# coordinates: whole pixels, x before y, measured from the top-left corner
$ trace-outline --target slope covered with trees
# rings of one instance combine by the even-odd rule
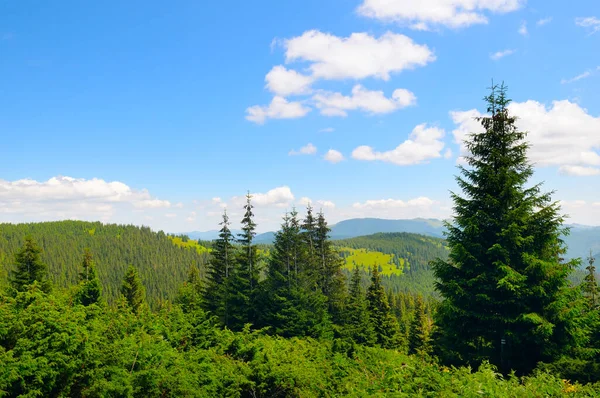
[[[41,249],[40,258],[47,264],[50,281],[57,287],[66,287],[78,283],[81,262],[85,249],[89,249],[94,259],[99,279],[103,288],[103,292],[108,302],[112,303],[119,295],[122,277],[130,265],[135,266],[147,291],[150,304],[154,307],[161,301],[174,299],[178,286],[186,279],[190,265],[198,266],[202,275],[209,256],[208,251],[202,250],[195,240],[195,246],[178,247],[164,232],[154,232],[149,228],[130,225],[103,224],[99,222],[67,221],[21,224],[0,224],[0,277],[5,282],[15,263],[15,254],[19,251],[27,236],[31,237]]]

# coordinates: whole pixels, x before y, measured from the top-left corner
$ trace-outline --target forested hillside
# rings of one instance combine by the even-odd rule
[[[5,282],[8,271],[14,268],[14,255],[23,244],[26,236],[30,235],[42,249],[42,260],[48,265],[50,279],[57,287],[67,287],[77,283],[80,266],[85,248],[89,248],[97,265],[98,274],[107,300],[112,303],[118,296],[123,276],[128,266],[133,265],[138,269],[152,307],[162,300],[173,299],[178,288],[185,280],[191,265],[197,266],[203,275],[209,252],[194,241],[183,243],[179,240],[174,240],[162,232],[153,232],[150,228],[127,225],[105,224],[98,222],[68,221],[21,224],[0,224],[0,271],[1,281]]]

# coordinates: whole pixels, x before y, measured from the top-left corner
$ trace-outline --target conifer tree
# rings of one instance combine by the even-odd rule
[[[96,272],[95,262],[89,249],[85,249],[82,264],[82,269],[79,275],[80,281],[80,288],[76,297],[79,303],[85,306],[100,302],[102,293],[102,288]]]
[[[344,334],[356,343],[371,346],[375,344],[376,340],[375,332],[369,314],[365,292],[361,285],[362,277],[360,267],[355,267],[350,282],[349,291],[345,313],[345,317]]]
[[[387,296],[381,283],[381,277],[377,266],[373,265],[371,273],[371,282],[367,290],[367,306],[369,314],[374,330],[375,340],[377,344],[384,348],[398,348],[401,344],[399,332],[399,326],[396,319],[393,315],[387,300]]]
[[[422,296],[418,295],[415,301],[415,309],[413,319],[410,326],[409,343],[409,353],[414,354],[425,355],[430,353],[431,346],[430,343],[430,326],[428,317],[425,310],[425,304]]]
[[[313,207],[308,203],[307,208],[306,215],[301,225],[301,238],[304,245],[302,263],[302,269],[304,276],[304,282],[307,288],[315,290],[314,289],[320,288],[319,282],[320,278],[319,273],[319,257],[316,248],[316,243],[317,239],[316,232],[317,229],[316,220],[313,214]]]
[[[595,274],[596,273],[596,269],[594,265],[595,260],[590,250],[590,254],[588,258],[588,266],[586,267],[587,273],[583,281],[582,288],[585,295],[587,297],[590,309],[594,309],[597,308],[598,294],[598,287]]]
[[[320,275],[318,282],[320,289],[327,299],[329,313],[335,323],[341,323],[342,312],[345,299],[345,293],[346,287],[345,278],[342,272],[343,260],[333,246],[329,238],[331,230],[328,226],[322,210],[318,214],[315,231],[315,250],[318,257],[318,271]]]
[[[145,304],[145,289],[141,282],[137,269],[134,266],[130,265],[124,277],[121,289],[121,293],[130,309],[137,315]]]
[[[188,273],[188,277],[185,283],[179,290],[174,302],[180,305],[185,313],[190,313],[201,307],[203,307],[205,302],[204,300],[206,293],[206,289],[204,289],[199,270],[196,265],[191,265]]]
[[[31,285],[35,280],[39,283],[43,291],[47,293],[51,291],[51,284],[48,278],[48,270],[47,266],[41,259],[42,250],[37,245],[31,236],[26,236],[24,245],[15,255],[16,268],[13,272],[11,280],[12,287],[17,291],[24,291],[28,285]]]
[[[234,242],[234,238],[229,228],[230,224],[229,218],[226,210],[224,210],[218,239],[214,243],[211,258],[207,267],[207,279],[205,287],[203,291],[203,308],[218,318],[223,325],[229,326],[229,318],[231,295],[231,282],[236,263]]]
[[[298,255],[302,249],[302,245],[298,218],[295,210],[285,216],[280,230],[276,233],[274,242],[267,268],[266,278],[263,284],[263,290],[261,312],[262,326],[270,326],[274,333],[286,337],[306,336],[321,337],[329,332],[330,323],[325,304],[326,299],[320,292],[304,288],[303,284],[297,282],[304,279],[302,269],[297,279],[295,267]]]
[[[237,264],[231,276],[230,289],[231,307],[229,311],[229,325],[234,330],[241,330],[246,323],[256,324],[257,319],[256,315],[260,271],[258,261],[257,249],[253,241],[256,234],[256,225],[254,221],[253,206],[251,202],[252,197],[249,192],[246,196],[246,203],[244,207],[245,212],[241,224],[242,231],[238,236],[237,241],[240,245],[237,257]]]
[[[515,125],[516,120],[509,112],[505,86],[494,85],[486,98],[488,114],[477,119],[483,127],[483,132],[471,134],[465,142],[470,155],[465,156],[468,167],[458,166],[462,175],[456,178],[464,196],[452,192],[455,216],[452,224],[447,223],[447,239],[450,250],[448,261],[437,260],[432,264],[437,280],[436,287],[444,299],[436,312],[436,323],[439,327],[438,345],[442,348],[440,353],[449,363],[478,365],[485,359],[507,372],[511,369],[524,373],[534,368],[539,361],[550,361],[575,342],[570,321],[574,316],[569,310],[565,294],[569,294],[567,277],[575,263],[564,263],[559,260],[564,249],[561,238],[563,218],[559,214],[559,205],[551,200],[551,193],[541,193],[541,185],[526,186],[534,170],[527,158],[526,133],[518,131]]]

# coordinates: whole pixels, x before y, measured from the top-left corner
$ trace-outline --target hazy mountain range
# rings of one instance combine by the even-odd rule
[[[331,239],[343,239],[383,232],[409,232],[443,238],[445,229],[442,220],[417,218],[413,219],[402,219],[396,220],[373,218],[363,218],[345,220],[331,226]],[[578,224],[570,224],[571,231],[570,235],[565,237],[565,241],[568,247],[566,258],[573,258],[577,257],[588,258],[591,249],[594,256],[600,257],[600,226],[589,226]],[[191,239],[213,240],[219,235],[217,230],[201,232],[195,231],[186,233]],[[266,232],[256,236],[256,243],[272,243],[275,232]],[[241,231],[233,230],[235,235]]]

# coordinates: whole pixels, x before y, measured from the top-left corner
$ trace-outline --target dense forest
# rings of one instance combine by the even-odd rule
[[[218,239],[208,244],[138,228],[74,222],[5,226],[4,281],[0,294],[0,396],[30,396],[174,396],[295,397],[340,396],[478,396],[519,397],[573,395],[600,396],[600,310],[594,258],[585,259],[582,282],[576,285],[569,278],[582,263],[580,259],[565,261],[564,228],[559,206],[539,185],[527,185],[534,171],[527,158],[526,134],[517,130],[508,112],[505,86],[494,87],[487,98],[488,115],[478,118],[486,132],[472,134],[467,141],[468,155],[457,179],[463,194],[452,193],[455,215],[445,241],[424,236],[384,234],[333,242],[324,213],[314,213],[310,204],[301,216],[294,208],[285,215],[271,247],[257,245],[254,209],[251,195],[247,194],[241,231],[234,236],[227,211],[223,213]],[[437,295],[421,295],[418,289],[402,289],[420,275],[430,279]],[[172,296],[159,286],[169,279]]]

